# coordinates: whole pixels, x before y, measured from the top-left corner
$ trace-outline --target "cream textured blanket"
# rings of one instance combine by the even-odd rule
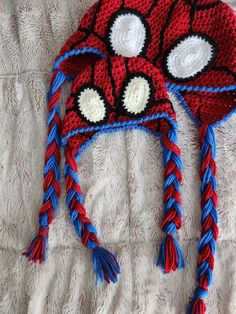
[[[62,175],[61,183],[63,188],[57,215],[50,230],[47,262],[41,266],[31,265],[21,256],[21,252],[28,246],[38,227],[38,211],[42,198],[42,176],[46,135],[47,104],[46,99],[52,62],[66,38],[72,34],[83,14],[94,1],[64,0],[0,0],[0,240],[0,314],[38,314],[109,313],[182,314],[195,286],[195,274],[197,255],[197,245],[200,233],[199,162],[199,151],[197,143],[198,130],[178,102],[172,97],[179,124],[179,144],[183,154],[184,170],[182,194],[184,218],[184,225],[179,234],[186,262],[186,269],[166,276],[155,265],[158,245],[163,237],[160,227],[162,217],[163,185],[163,170],[161,148],[158,140],[140,131],[132,131],[100,136],[83,154],[79,162],[81,183],[89,215],[98,229],[102,244],[116,254],[123,270],[117,285],[96,286],[90,253],[81,245],[69,220],[69,215],[65,203],[65,183]],[[220,233],[214,273],[214,283],[207,300],[208,313],[232,314],[236,313],[236,157],[235,116],[217,130],[218,155],[217,153]],[[64,103],[69,90],[67,85],[62,101]],[[232,0],[230,5],[236,7],[236,1]]]

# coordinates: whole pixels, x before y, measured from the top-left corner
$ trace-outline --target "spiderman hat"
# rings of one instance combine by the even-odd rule
[[[81,153],[96,139],[99,134],[134,129],[140,129],[156,136],[160,133],[165,169],[164,174],[165,184],[164,210],[166,214],[164,229],[166,236],[162,246],[160,257],[167,273],[170,269],[183,267],[183,257],[176,239],[172,235],[181,224],[180,191],[182,163],[180,157],[180,151],[177,145],[177,129],[176,116],[171,103],[168,97],[166,88],[157,68],[143,58],[126,58],[114,56],[102,59],[91,65],[84,68],[75,79],[71,88],[71,93],[66,104],[66,113],[62,126],[62,143],[65,148],[65,155],[66,163],[64,171],[67,195],[66,201],[70,211],[71,219],[77,233],[81,239],[83,245],[93,252],[93,262],[97,280],[116,282],[120,269],[115,257],[107,250],[99,246],[99,242],[96,229],[88,217],[85,210],[77,173],[77,161]],[[31,262],[41,262],[45,261],[46,248],[49,226],[54,216],[60,191],[59,186],[59,146],[60,142],[59,135],[60,121],[58,113],[58,102],[61,83],[65,80],[65,76],[60,70],[53,76],[49,96],[49,125],[48,144],[45,159],[44,182],[44,195],[43,204],[39,211],[39,231],[37,236],[33,241],[29,249],[25,254]]]
[[[149,0],[145,1],[131,0],[113,0],[115,1],[101,0],[94,4],[83,18],[77,30],[66,42],[57,60],[61,71],[69,76],[101,57],[107,55],[119,55],[127,57],[141,56],[155,65],[161,73],[168,91],[173,93],[200,129],[201,164],[200,168],[201,186],[201,201],[202,219],[201,238],[198,249],[199,255],[197,266],[197,277],[198,285],[194,293],[194,297],[188,309],[188,313],[206,313],[206,308],[204,300],[208,293],[208,288],[212,281],[212,273],[214,266],[214,258],[218,229],[216,182],[216,166],[215,162],[216,148],[214,129],[218,126],[235,112],[235,102],[236,80],[235,70],[236,64],[235,54],[236,40],[236,20],[233,10],[226,4],[217,0]],[[61,60],[67,60],[64,64]],[[159,262],[162,266],[166,264]]]

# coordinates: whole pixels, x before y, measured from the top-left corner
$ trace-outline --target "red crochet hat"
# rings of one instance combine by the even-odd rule
[[[64,56],[68,57],[67,62],[61,64],[61,70],[68,74],[78,71],[101,56],[108,55],[121,55],[127,57],[142,56],[151,62],[160,70],[169,92],[173,92],[194,121],[200,128],[201,166],[200,176],[202,181],[201,192],[202,227],[197,270],[198,286],[194,293],[194,298],[188,309],[188,313],[205,313],[206,309],[204,300],[208,293],[208,288],[212,281],[212,273],[214,266],[215,243],[218,235],[218,230],[216,182],[216,167],[215,163],[216,149],[214,129],[234,113],[236,106],[235,96],[236,86],[236,60],[235,56],[236,38],[236,20],[233,10],[226,4],[217,0],[149,0],[145,1],[133,0],[101,0],[93,5],[83,18],[76,32],[66,42],[58,58],[60,62]],[[83,58],[77,59],[76,54],[83,54]]]
[[[150,0],[145,1],[131,0],[102,0],[93,5],[83,18],[76,32],[67,40],[60,53],[59,60],[67,53],[72,55],[59,67],[68,74],[74,73],[95,60],[101,55],[119,55],[127,57],[143,56],[158,67],[162,74],[169,90],[176,93],[193,119],[200,123],[216,124],[235,110],[235,83],[236,61],[235,57],[236,37],[236,20],[233,10],[226,4],[220,1],[210,0],[164,0],[160,1]],[[78,53],[84,56],[79,59],[74,56]]]
[[[64,173],[66,182],[67,198],[67,203],[75,229],[81,240],[83,245],[92,250],[94,269],[98,280],[110,282],[116,282],[120,269],[115,257],[107,250],[99,246],[99,242],[96,229],[88,217],[83,204],[83,200],[77,175],[77,160],[81,154],[99,134],[134,129],[140,129],[155,136],[160,135],[163,149],[163,157],[165,168],[164,176],[165,180],[164,187],[165,192],[164,203],[165,218],[162,227],[166,235],[161,247],[158,262],[163,266],[165,273],[184,266],[183,258],[177,241],[174,237],[175,231],[181,226],[180,191],[182,163],[180,157],[180,151],[177,145],[177,129],[176,116],[171,103],[168,97],[166,88],[157,68],[147,61],[141,58],[107,57],[85,68],[75,79],[71,88],[71,93],[66,106],[66,113],[62,126],[62,143],[65,148],[66,163]],[[58,166],[59,162],[58,135],[59,120],[58,115],[58,89],[65,78],[62,73],[58,72],[52,81],[52,89],[49,95],[49,105],[50,109],[48,146],[46,154],[44,188],[45,192],[44,201],[39,213],[39,234],[33,241],[29,249],[25,254],[31,262],[45,261],[46,247],[49,225],[52,221],[56,208],[59,195],[59,173]]]

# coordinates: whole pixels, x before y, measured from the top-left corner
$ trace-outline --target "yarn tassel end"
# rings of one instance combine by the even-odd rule
[[[157,262],[157,265],[161,267],[163,269],[164,273],[168,273],[172,271],[176,271],[176,269],[180,269],[185,267],[184,262],[183,255],[180,248],[179,244],[175,238],[170,234],[166,236],[161,245],[159,254]]]
[[[39,232],[39,233],[33,240],[28,250],[27,251],[22,253],[22,255],[25,255],[29,262],[33,262],[35,263],[39,262],[40,264],[46,260],[46,250],[48,234],[48,229],[41,229]]]
[[[187,309],[187,314],[205,314],[206,312],[206,305],[203,299],[195,298],[194,298],[189,305]]]
[[[93,260],[94,270],[96,274],[96,284],[97,286],[99,280],[103,283],[106,281],[108,283],[112,282],[115,283],[118,281],[118,274],[120,274],[120,267],[114,255],[107,250],[101,247],[96,247],[93,251]]]

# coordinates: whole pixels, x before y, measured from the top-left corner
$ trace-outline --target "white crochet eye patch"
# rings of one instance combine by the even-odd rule
[[[115,54],[126,57],[134,57],[140,55],[144,48],[147,36],[147,32],[146,27],[143,22],[140,16],[137,14],[129,12],[125,12],[117,15],[112,22],[110,26],[109,33],[108,37],[109,37],[110,44]]]
[[[164,65],[168,76],[175,80],[184,81],[190,80],[197,77],[211,65],[214,60],[215,52],[216,48],[214,42],[209,38],[204,35],[200,34],[192,34],[181,38],[169,49],[164,61]]]
[[[101,121],[105,118],[106,114],[106,106],[104,101],[100,95],[97,90],[88,87],[83,90],[77,97],[76,101],[80,112],[85,118],[87,120],[90,122],[95,123]]]
[[[121,93],[120,106],[121,104],[123,113],[132,116],[136,116],[143,113],[149,104],[151,96],[151,86],[148,80],[144,77],[140,75],[129,77],[129,79],[125,84]],[[104,93],[100,89],[95,86],[87,87],[82,88],[76,96],[75,101],[77,107],[78,113],[88,122],[93,123],[100,123],[104,121],[107,115],[107,107],[108,105]]]
[[[150,98],[151,92],[151,88],[149,83],[145,78],[140,76],[136,76],[136,77],[131,78],[128,82],[124,90],[123,101],[123,106],[126,112],[135,115],[142,113],[146,108],[148,104]]]

